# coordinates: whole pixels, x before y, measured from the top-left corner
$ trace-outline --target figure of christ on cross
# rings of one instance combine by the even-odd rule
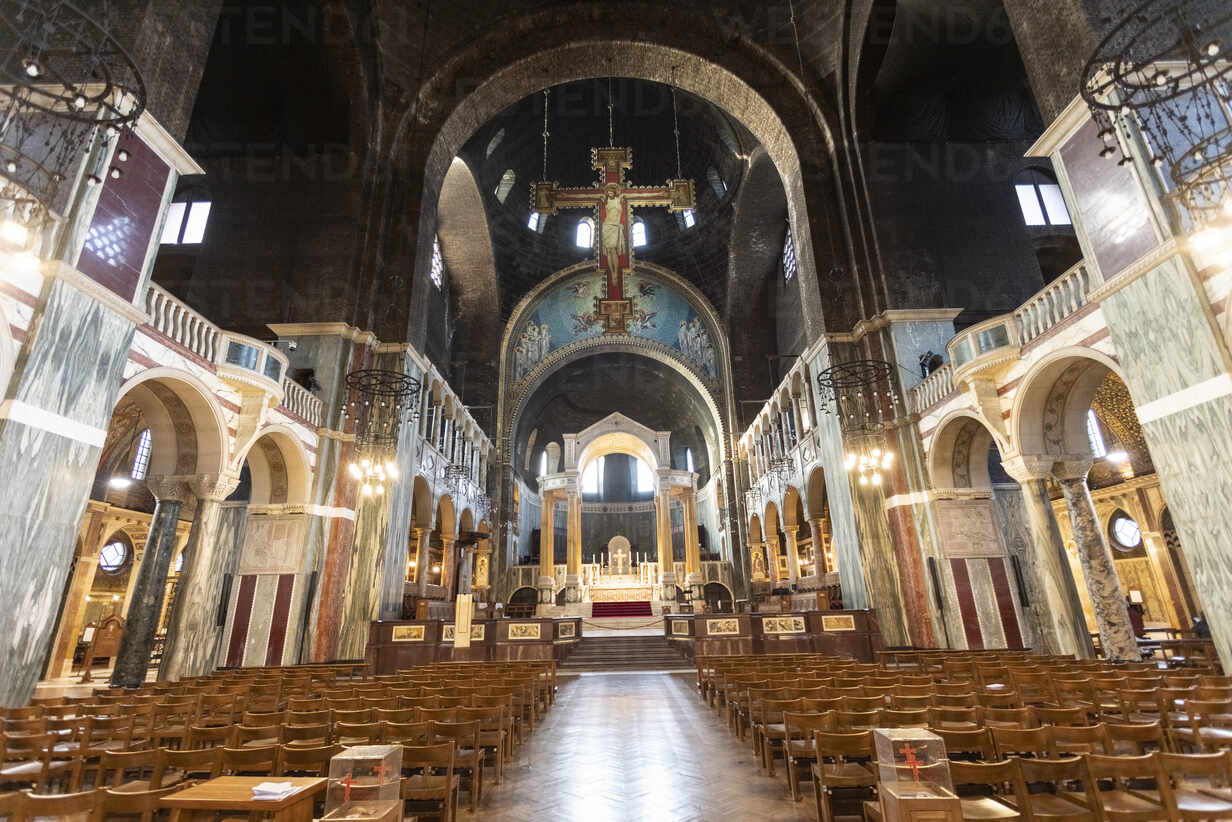
[[[631,236],[633,207],[666,207],[673,212],[691,210],[694,206],[693,180],[670,178],[664,186],[630,187],[625,180],[625,171],[632,168],[631,148],[591,148],[592,167],[601,173],[599,181],[588,188],[561,187],[557,182],[543,181],[534,184],[532,211],[546,215],[554,214],[560,209],[589,208],[594,211],[597,230],[596,258],[600,272],[604,278],[604,294],[595,300],[596,314],[603,319],[605,333],[627,333],[629,320],[633,317],[633,297],[624,295],[623,277],[632,270],[633,256]]]

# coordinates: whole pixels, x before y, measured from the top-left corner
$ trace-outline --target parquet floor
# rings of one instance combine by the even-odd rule
[[[792,803],[781,768],[774,779],[759,775],[747,744],[737,744],[720,717],[707,710],[693,688],[694,674],[633,674],[562,678],[555,706],[519,751],[516,763],[506,766],[504,784],[486,783],[484,800],[472,818],[500,822],[534,822],[551,819],[585,822],[741,822],[760,819],[775,822],[814,822],[811,791],[801,803]],[[462,809],[462,820],[471,815]]]

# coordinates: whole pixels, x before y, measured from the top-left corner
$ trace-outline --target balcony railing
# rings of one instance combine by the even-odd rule
[[[146,293],[145,309],[150,318],[151,327],[184,348],[212,364],[217,360],[221,330],[198,313],[157,285],[151,284]]]
[[[1013,313],[1022,345],[1042,335],[1086,304],[1090,288],[1090,274],[1081,261],[1028,300]]]
[[[952,363],[945,363],[909,391],[909,398],[910,410],[914,413],[918,414],[940,402],[954,392],[953,375],[954,371]]]
[[[282,404],[285,409],[314,427],[321,427],[322,404],[321,400],[299,384],[288,378],[284,382],[284,399]]]

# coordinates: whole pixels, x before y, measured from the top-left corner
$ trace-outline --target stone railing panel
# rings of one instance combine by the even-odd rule
[[[157,285],[151,284],[146,292],[145,309],[150,318],[150,326],[163,335],[210,363],[216,363],[221,332],[219,328],[181,301]]]
[[[1085,264],[1080,262],[1028,300],[1013,313],[1023,345],[1040,336],[1085,305],[1090,291],[1090,276]]]

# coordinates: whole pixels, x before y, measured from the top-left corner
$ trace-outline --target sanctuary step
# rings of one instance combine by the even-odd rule
[[[592,603],[592,617],[596,618],[611,617],[637,617],[641,616],[652,617],[653,613],[650,601],[617,601],[609,602],[599,601]]]
[[[660,636],[612,636],[584,637],[559,667],[563,671],[575,671],[691,669],[696,666],[674,648],[667,639]]]

